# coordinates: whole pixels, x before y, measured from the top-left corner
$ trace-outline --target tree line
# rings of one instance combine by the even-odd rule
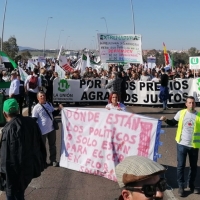
[[[199,50],[196,49],[198,48],[192,47],[191,48],[187,50],[189,51],[175,52],[168,51],[168,55],[169,53],[171,60],[172,58],[173,64],[174,66],[178,66],[181,62],[184,66],[185,65],[189,63],[189,57],[194,56],[200,56],[200,54]],[[147,51],[149,52],[145,55],[143,55],[143,58],[144,62],[147,62],[147,57],[154,56],[152,57],[156,57],[156,64],[159,65],[165,64],[164,55],[164,51],[158,50],[152,49],[154,50]]]

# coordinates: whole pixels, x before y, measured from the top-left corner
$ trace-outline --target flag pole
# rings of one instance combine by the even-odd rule
[[[62,48],[62,44],[58,55],[57,60],[59,60],[61,54]]]
[[[7,4],[7,0],[5,1],[4,14],[3,18],[2,31],[1,44],[1,51],[3,51],[3,39],[4,31],[4,27],[5,17]]]

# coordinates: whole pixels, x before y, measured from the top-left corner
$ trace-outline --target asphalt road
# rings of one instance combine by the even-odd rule
[[[79,172],[59,167],[48,167],[42,174],[39,178],[33,180],[30,184],[26,191],[25,196],[26,200],[70,200],[76,199],[87,200],[113,200],[117,198],[120,194],[120,190],[118,184],[105,178],[100,177]],[[168,168],[166,175],[167,182],[169,187],[165,194],[164,200],[173,199],[183,199],[177,196],[176,168],[176,143],[174,139],[175,137],[176,128],[174,126],[173,128],[166,126],[163,122],[163,128],[165,131],[165,133],[161,135],[160,140],[164,144],[159,148],[159,152],[163,156],[157,161],[164,165]],[[136,106],[130,106],[126,108],[128,111],[139,114],[156,118],[160,118],[161,115],[165,115],[168,119],[173,118],[174,114],[181,108],[172,108],[168,110],[163,112],[161,108],[148,107]],[[59,129],[57,132],[57,150],[58,152],[57,159],[59,162],[60,151],[61,137],[61,133]],[[190,194],[188,190],[185,199],[190,200],[197,200],[200,196],[196,194]],[[196,186],[200,187],[200,167],[198,167],[198,174],[196,180]],[[4,192],[0,196],[0,200],[6,199]],[[188,172],[188,168],[189,164],[187,163],[186,171],[185,175],[187,176]],[[99,106],[87,106],[90,107],[101,107]],[[198,166],[200,166],[200,162],[198,159]]]

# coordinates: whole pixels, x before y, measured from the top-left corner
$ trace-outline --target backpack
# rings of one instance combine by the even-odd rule
[[[34,76],[31,76],[30,80],[29,81],[29,88],[31,89],[35,89],[38,85],[38,77]]]

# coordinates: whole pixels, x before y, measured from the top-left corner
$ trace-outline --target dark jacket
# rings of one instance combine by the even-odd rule
[[[167,74],[162,74],[161,77],[161,86],[165,87],[169,86],[168,85],[169,78]]]
[[[20,80],[20,82],[19,93],[21,97],[24,97],[25,93],[24,85],[24,81]]]
[[[46,164],[46,150],[43,142],[42,141],[41,132],[35,120],[29,117],[25,117],[18,115],[8,122],[2,130],[1,147],[1,162],[0,169],[2,174],[3,172],[3,177],[6,177],[5,182],[6,180],[6,192],[8,196],[13,195],[17,191],[24,191],[33,178],[39,177],[44,169]]]
[[[107,85],[105,87],[106,89],[110,89],[112,93],[113,92],[117,92],[120,96],[121,94],[121,87],[122,79],[117,77],[113,79],[114,80],[109,81]]]

